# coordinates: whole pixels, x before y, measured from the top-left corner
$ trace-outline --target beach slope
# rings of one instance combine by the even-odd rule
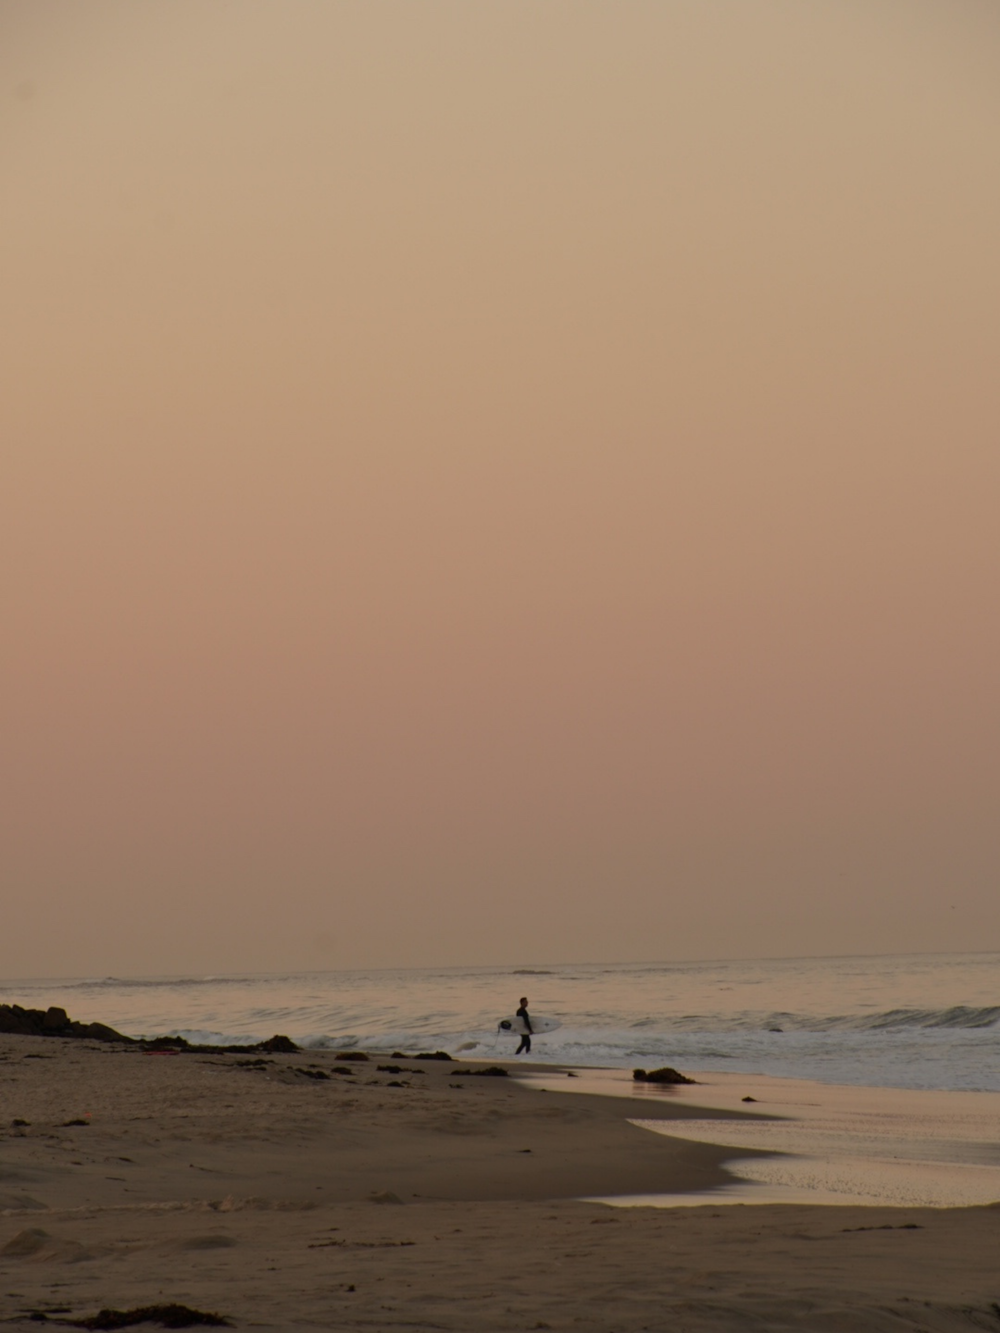
[[[225,1315],[237,1326],[267,1329],[330,1328],[641,1330],[741,1328],[851,1330],[1000,1328],[1000,1209],[931,1210],[722,1206],[675,1209],[617,1209],[579,1201],[581,1196],[707,1190],[726,1181],[725,1149],[639,1129],[617,1098],[538,1092],[468,1064],[413,1059],[339,1061],[328,1051],[250,1057],[215,1053],[154,1054],[111,1044],[11,1036],[0,1040],[0,1317],[25,1324],[87,1317],[99,1310],[175,1302]],[[682,1124],[693,1108],[665,1102],[649,1113]]]

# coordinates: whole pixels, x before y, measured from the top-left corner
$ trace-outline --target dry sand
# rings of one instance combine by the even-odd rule
[[[703,1190],[727,1181],[724,1148],[650,1133],[626,1122],[629,1106],[614,1098],[539,1092],[505,1079],[457,1075],[475,1064],[373,1060],[345,1076],[331,1053],[267,1056],[156,1054],[82,1041],[0,1037],[0,1317],[28,1327],[32,1311],[73,1319],[99,1310],[175,1302],[227,1315],[238,1326],[267,1329],[630,1330],[1000,1330],[1000,1208],[928,1210],[713,1205],[679,1209],[616,1209],[577,1201],[580,1196]],[[678,1120],[706,1113],[689,1103],[663,1102],[643,1115]],[[376,1063],[394,1063],[421,1073],[377,1072]]]

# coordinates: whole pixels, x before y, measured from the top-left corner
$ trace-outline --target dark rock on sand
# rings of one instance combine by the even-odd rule
[[[633,1074],[633,1081],[667,1084],[695,1084],[696,1080],[683,1075],[671,1067],[664,1067],[648,1072],[642,1069],[634,1069]]]
[[[394,1060],[398,1059],[409,1060],[431,1060],[452,1061],[453,1057],[448,1053],[441,1051],[430,1053],[426,1052],[415,1055],[408,1054],[398,1051],[393,1051],[390,1058]]]
[[[250,1054],[262,1052],[275,1053],[298,1053],[300,1048],[286,1036],[277,1034],[271,1038],[264,1041],[248,1045],[228,1045],[224,1046],[190,1043],[185,1038],[177,1036],[165,1036],[152,1039],[142,1039],[133,1043],[148,1051],[172,1051],[217,1054]]]
[[[343,1051],[336,1054],[334,1058],[338,1061],[363,1062],[368,1062],[369,1057],[366,1053],[358,1051]]]
[[[481,1076],[504,1077],[508,1076],[508,1072],[505,1068],[495,1065],[480,1069],[470,1069],[453,1071],[453,1076],[457,1077],[466,1076]]]
[[[249,1049],[275,1053],[296,1053],[300,1049],[288,1036],[277,1034]]]

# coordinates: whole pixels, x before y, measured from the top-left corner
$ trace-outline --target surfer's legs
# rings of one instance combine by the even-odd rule
[[[530,1053],[531,1045],[530,1035],[526,1034],[523,1034],[519,1045],[515,1053],[517,1056],[523,1052]]]

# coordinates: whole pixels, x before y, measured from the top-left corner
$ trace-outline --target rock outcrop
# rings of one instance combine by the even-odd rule
[[[633,1074],[633,1081],[667,1084],[695,1084],[696,1080],[685,1076],[671,1067],[664,1067],[648,1072],[642,1069],[634,1069]]]
[[[277,1034],[265,1041],[251,1045],[214,1046],[189,1043],[185,1038],[168,1036],[148,1040],[129,1037],[102,1023],[83,1023],[70,1019],[64,1009],[53,1006],[46,1010],[26,1009],[18,1005],[0,1004],[0,1034],[40,1037],[76,1038],[119,1043],[151,1051],[168,1050],[219,1053],[245,1053],[249,1052],[294,1053],[300,1049],[288,1036]]]
[[[128,1042],[132,1040],[101,1023],[82,1023],[70,1020],[65,1010],[54,1006],[44,1011],[36,1009],[26,1009],[16,1005],[0,1004],[0,1033],[33,1036],[51,1036],[84,1038],[101,1041]]]

